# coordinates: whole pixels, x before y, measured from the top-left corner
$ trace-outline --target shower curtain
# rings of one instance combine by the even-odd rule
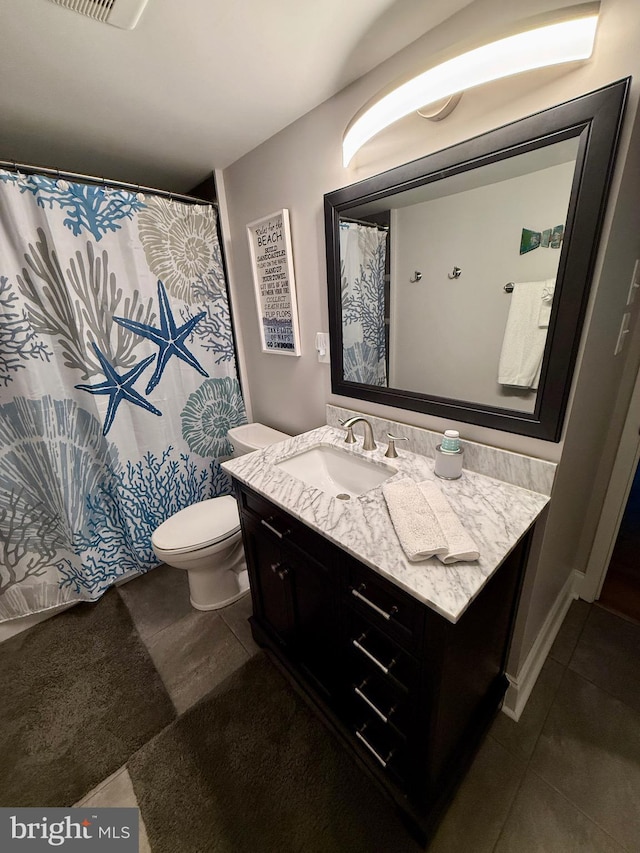
[[[157,565],[150,542],[152,531],[171,514],[197,501],[230,492],[230,483],[218,461],[232,452],[225,435],[228,428],[247,421],[236,371],[234,343],[214,208],[111,188],[0,171],[0,621],[75,601],[97,599],[116,579]]]
[[[342,221],[340,227],[341,288],[343,335],[343,372],[345,380],[373,385],[383,386],[387,385],[386,368],[386,338],[384,285],[386,250],[386,233],[374,226]]]

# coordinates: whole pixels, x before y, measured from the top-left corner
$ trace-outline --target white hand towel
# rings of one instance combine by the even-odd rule
[[[555,279],[546,280],[541,297],[541,302],[538,319],[538,326],[541,328],[548,328],[550,319],[555,287]]]
[[[394,482],[385,482],[382,487],[391,519],[403,549],[408,559],[412,561],[419,561],[435,555],[447,554],[448,545],[437,519],[429,504],[416,483],[408,477]]]
[[[447,542],[448,547],[445,554],[437,553],[438,558],[446,565],[458,561],[473,561],[478,559],[480,555],[475,543],[463,526],[448,500],[434,481],[424,481],[418,484],[418,488],[436,517]]]
[[[546,341],[547,330],[539,325],[539,320],[541,301],[548,281],[533,281],[515,283],[512,293],[498,369],[498,384],[536,390]]]

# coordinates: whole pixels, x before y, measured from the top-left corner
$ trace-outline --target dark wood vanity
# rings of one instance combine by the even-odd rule
[[[257,642],[272,653],[324,721],[398,805],[410,829],[423,841],[430,835],[500,706],[507,684],[505,666],[531,533],[524,535],[455,624],[393,584],[260,495],[236,480],[235,484],[253,600],[252,632]]]

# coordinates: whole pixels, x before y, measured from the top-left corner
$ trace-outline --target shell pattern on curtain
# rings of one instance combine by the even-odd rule
[[[386,233],[376,227],[350,222],[340,222],[341,295],[343,334],[343,373],[345,380],[373,385],[386,386],[386,338],[384,285],[386,250]]]
[[[233,336],[214,208],[84,184],[0,171],[0,621],[78,600],[96,600],[115,580],[133,572],[144,572],[157,564],[149,539],[156,526],[178,510],[197,501],[230,492],[230,483],[218,461],[232,452],[226,437],[227,428],[247,421],[237,376]]]

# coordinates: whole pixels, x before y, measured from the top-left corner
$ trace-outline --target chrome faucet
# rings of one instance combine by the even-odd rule
[[[363,450],[368,451],[372,451],[376,449],[376,444],[373,437],[373,431],[370,422],[363,417],[359,416],[355,416],[340,422],[347,431],[345,439],[345,443],[355,443],[356,441],[353,431],[353,427],[357,422],[362,422],[364,426]]]

